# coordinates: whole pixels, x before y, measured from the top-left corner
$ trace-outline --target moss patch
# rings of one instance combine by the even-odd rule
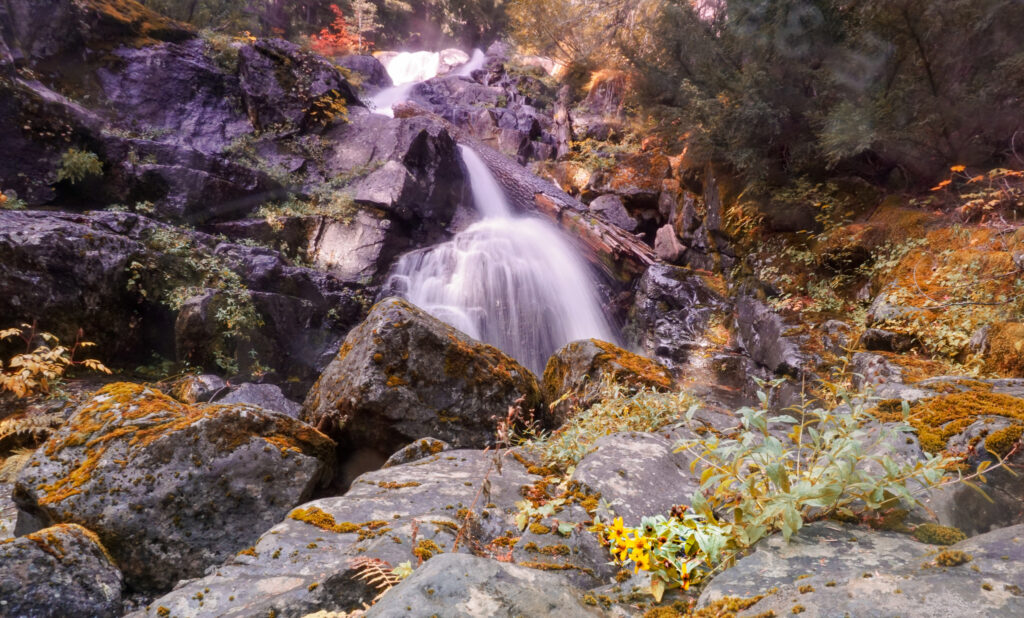
[[[916,539],[924,543],[935,545],[952,545],[968,538],[960,529],[931,523],[927,523],[919,526],[914,530],[913,535]]]

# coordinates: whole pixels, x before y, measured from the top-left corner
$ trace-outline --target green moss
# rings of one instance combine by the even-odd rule
[[[958,528],[939,525],[931,523],[927,523],[919,526],[914,530],[913,535],[916,539],[924,543],[935,545],[952,545],[966,539],[966,535]]]

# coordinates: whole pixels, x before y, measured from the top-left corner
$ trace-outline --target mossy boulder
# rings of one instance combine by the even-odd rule
[[[342,446],[376,449],[383,457],[420,438],[430,436],[447,442],[454,447],[484,447],[494,442],[497,420],[505,418],[510,407],[519,406],[527,413],[542,415],[540,390],[535,377],[523,366],[494,347],[480,343],[403,300],[389,297],[373,307],[365,321],[349,332],[334,361],[327,367],[305,401],[301,417],[336,438]]]
[[[299,506],[268,530],[253,545],[206,576],[183,585],[150,604],[147,610],[132,615],[156,618],[162,606],[175,616],[304,616],[317,611],[342,612],[360,609],[378,593],[360,578],[359,560],[384,560],[393,567],[407,561],[420,570],[439,558],[453,553],[466,554],[488,547],[506,554],[510,547],[493,543],[500,537],[509,540],[520,536],[515,527],[516,502],[522,499],[521,488],[536,483],[540,478],[528,473],[522,464],[503,450],[498,453],[503,462],[500,475],[493,467],[495,451],[449,450],[406,464],[370,472],[359,477],[344,496],[323,498]],[[481,493],[485,479],[489,484],[489,494]]]
[[[95,534],[80,526],[72,524],[60,524],[14,539],[0,540],[0,612],[5,616],[30,616],[42,618],[61,618],[69,616],[114,617],[122,615],[122,576]]]
[[[549,360],[543,375],[542,390],[545,400],[550,407],[555,424],[560,425],[575,411],[585,409],[599,401],[601,388],[606,379],[631,388],[671,389],[674,384],[672,373],[661,364],[623,349],[611,343],[594,339],[570,342],[554,354]]]
[[[37,451],[19,476],[13,497],[19,508],[44,523],[73,522],[88,527],[99,536],[135,590],[165,591],[180,579],[199,576],[209,566],[244,548],[294,506],[308,499],[316,488],[330,479],[334,454],[334,442],[307,425],[283,415],[245,404],[188,406],[152,389],[138,384],[114,383],[98,391]]]

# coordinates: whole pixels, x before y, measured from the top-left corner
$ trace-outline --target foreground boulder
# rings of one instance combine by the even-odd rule
[[[918,542],[907,536],[841,525],[834,522],[819,522],[805,527],[788,545],[778,535],[761,542],[755,552],[712,580],[699,599],[699,607],[731,595],[748,601],[740,616],[787,615],[800,612],[807,616],[918,616],[963,615],[993,617],[1024,613],[1024,525],[1005,528],[940,549]]]
[[[599,401],[601,388],[604,380],[608,379],[633,388],[644,387],[662,389],[672,388],[674,381],[671,374],[663,365],[629,352],[613,344],[595,339],[588,339],[569,343],[554,354],[549,360],[544,372],[542,389],[545,400],[551,407],[556,426],[562,424],[573,411],[585,409]]]
[[[515,527],[516,501],[521,500],[521,487],[540,480],[504,451],[500,472],[493,467],[495,452],[452,450],[431,455],[424,459],[361,475],[344,496],[319,499],[298,507],[260,537],[256,544],[202,578],[182,585],[151,603],[141,616],[259,616],[300,617],[316,611],[350,611],[370,602],[378,592],[358,578],[367,560],[381,560],[393,567],[407,561],[419,569],[444,554],[472,552],[475,547],[505,553],[518,535]],[[489,492],[482,491],[486,480]]]
[[[419,614],[467,618],[478,616],[600,616],[605,614],[595,607],[589,607],[581,601],[583,593],[570,585],[560,576],[493,560],[458,554],[447,554],[435,558],[389,592],[366,613],[367,618],[406,615],[412,606]]]
[[[334,361],[327,367],[305,401],[302,418],[336,438],[340,444],[375,449],[384,457],[413,441],[429,435],[458,447],[483,447],[493,443],[497,419],[506,417],[509,407],[519,405],[528,413],[539,408],[540,394],[536,379],[525,367],[493,347],[474,340],[401,299],[389,298],[376,304],[364,322],[350,332]]]
[[[144,590],[167,590],[180,579],[200,575],[206,567],[242,549],[297,504],[308,499],[318,485],[330,479],[334,443],[311,428],[291,418],[243,404],[186,406],[152,389],[136,384],[114,383],[102,389],[38,450],[18,478],[14,499],[20,508],[43,523],[74,522],[95,530],[133,587]]]
[[[0,613],[6,616],[60,617],[71,616],[113,617],[121,615],[122,576],[95,535],[77,524],[54,526],[28,535],[0,542]]]

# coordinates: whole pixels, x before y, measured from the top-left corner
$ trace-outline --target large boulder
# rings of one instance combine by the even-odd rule
[[[485,615],[497,617],[532,616],[551,616],[578,617],[607,615],[595,606],[589,606],[582,601],[583,592],[574,588],[560,576],[498,561],[459,554],[446,554],[433,559],[391,590],[366,613],[367,618],[405,615],[411,606],[424,615],[440,615],[463,618]]]
[[[122,576],[95,534],[75,524],[60,524],[14,539],[0,541],[0,611],[4,616],[23,616],[63,618],[69,616],[113,617],[122,616]]]
[[[645,387],[659,389],[667,389],[673,387],[674,381],[671,373],[662,365],[644,357],[629,352],[613,344],[595,339],[572,342],[560,349],[549,359],[543,375],[542,390],[545,402],[549,405],[556,425],[561,425],[575,410],[584,410],[599,401],[603,382],[609,380],[633,388]]]
[[[702,593],[697,605],[705,606],[729,596],[748,600],[739,616],[787,615],[800,612],[808,616],[902,616],[963,615],[994,617],[1024,613],[1024,527],[1016,526],[999,530],[938,550],[903,535],[846,526],[830,522],[819,522],[805,527],[788,544],[777,535],[759,543],[755,552],[714,578]]]
[[[267,531],[248,549],[202,578],[186,583],[155,601],[140,615],[163,616],[162,607],[173,615],[202,617],[227,615],[297,617],[318,611],[352,611],[373,599],[377,592],[359,578],[367,560],[378,560],[393,568],[406,561],[421,569],[443,554],[474,552],[474,548],[491,547],[503,553],[515,537],[515,502],[521,499],[521,487],[539,480],[506,452],[453,450],[430,455],[425,459],[372,472],[359,477],[345,496],[325,498],[301,505]],[[503,459],[499,470],[493,463],[496,455]]]
[[[781,316],[761,301],[748,296],[741,296],[736,303],[736,329],[740,344],[755,362],[774,373],[795,376],[802,374],[805,369],[806,361],[800,347],[800,341],[786,334],[790,328]]]
[[[592,451],[577,464],[572,479],[599,495],[610,505],[614,515],[623,517],[627,525],[638,526],[643,517],[668,514],[674,505],[689,504],[692,494],[699,486],[699,479],[689,470],[690,460],[684,453],[673,453],[674,441],[663,435],[651,433],[625,432],[604,437],[597,441]],[[603,516],[608,520],[612,514],[605,512]]]
[[[482,447],[493,443],[497,420],[505,417],[510,407],[520,405],[525,412],[540,411],[540,393],[535,377],[524,367],[495,348],[472,339],[403,300],[390,297],[373,306],[366,320],[348,334],[334,361],[327,367],[305,401],[302,417],[337,438],[341,444],[375,449],[384,457],[416,439],[429,436],[443,440],[457,447]]]
[[[294,419],[244,404],[187,406],[141,384],[114,383],[101,389],[38,450],[18,477],[14,498],[20,508],[44,523],[74,522],[96,531],[133,588],[154,591],[168,590],[179,579],[199,576],[206,567],[238,552],[331,477],[335,445],[328,438]]]
[[[337,64],[357,74],[361,80],[363,87],[370,86],[380,88],[392,87],[393,82],[385,67],[378,59],[371,55],[348,55],[337,59]]]

